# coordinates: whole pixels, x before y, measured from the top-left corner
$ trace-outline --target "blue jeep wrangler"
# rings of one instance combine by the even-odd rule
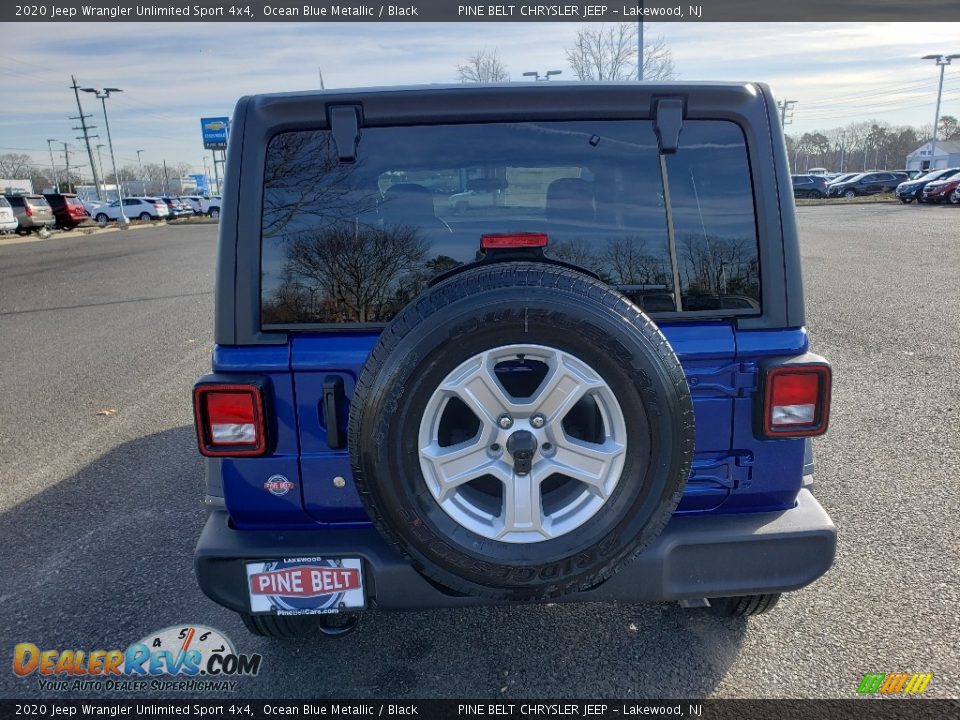
[[[776,106],[768,87],[758,84],[545,84],[422,87],[265,95],[240,99],[233,118],[220,226],[213,367],[194,387],[195,418],[211,510],[196,551],[196,576],[208,597],[241,615],[251,632],[277,637],[346,633],[365,608],[416,609],[527,601],[675,601],[738,616],[768,611],[781,593],[808,585],[831,567],[836,529],[813,495],[810,439],[827,429],[831,380],[830,364],[808,351],[792,185]]]

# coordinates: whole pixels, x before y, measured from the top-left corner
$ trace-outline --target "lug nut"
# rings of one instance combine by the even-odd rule
[[[509,429],[513,424],[513,419],[508,415],[503,415],[499,417],[498,422],[499,427],[503,429]]]
[[[534,415],[530,418],[530,425],[535,428],[538,429],[542,428],[545,424],[545,419],[543,415],[538,413]]]

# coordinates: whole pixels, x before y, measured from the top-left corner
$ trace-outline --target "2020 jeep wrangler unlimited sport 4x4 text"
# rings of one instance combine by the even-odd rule
[[[808,585],[831,567],[836,528],[813,496],[810,438],[827,430],[831,366],[808,350],[791,181],[775,104],[767,86],[756,84],[551,84],[424,87],[267,95],[242,98],[234,111],[220,221],[213,368],[194,387],[195,416],[211,511],[196,550],[196,576],[208,597],[241,614],[250,631],[273,636],[346,633],[364,608],[415,609],[520,601],[679,601],[737,616],[769,610],[781,593]],[[465,207],[450,198],[465,193],[484,198]]]

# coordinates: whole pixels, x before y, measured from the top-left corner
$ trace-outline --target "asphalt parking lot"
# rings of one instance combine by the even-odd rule
[[[835,568],[813,586],[786,597],[771,615],[728,621],[673,605],[561,605],[369,615],[356,633],[342,640],[274,641],[251,637],[234,615],[205,599],[193,578],[192,549],[203,521],[200,459],[195,450],[189,397],[193,379],[209,367],[216,226],[162,227],[0,246],[0,583],[0,652],[9,660],[15,643],[31,642],[42,648],[121,648],[161,627],[193,622],[221,629],[242,652],[264,654],[261,675],[242,681],[238,697],[851,697],[864,672],[934,672],[926,696],[960,696],[957,644],[960,633],[960,472],[960,237],[958,208],[876,204],[799,208],[812,348],[835,363],[835,383],[831,433],[817,441],[817,495],[839,526],[840,544]],[[20,679],[0,670],[0,697],[40,696],[36,678]]]

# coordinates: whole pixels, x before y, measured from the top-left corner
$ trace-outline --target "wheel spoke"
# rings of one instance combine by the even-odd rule
[[[485,356],[479,356],[474,363],[469,366],[458,376],[450,379],[439,388],[444,391],[453,394],[466,404],[481,421],[495,424],[498,417],[506,413],[517,412],[518,407],[508,395],[496,377]]]
[[[532,398],[532,404],[545,418],[547,423],[558,422],[591,390],[601,387],[603,383],[599,377],[584,367],[578,367],[565,358],[560,357]]]
[[[445,500],[451,491],[463,484],[489,473],[499,461],[488,454],[486,445],[482,437],[480,441],[449,448],[440,446],[434,443],[420,450],[421,458],[427,460],[433,471],[433,481],[439,501]]]
[[[625,449],[624,445],[609,439],[602,443],[587,443],[566,437],[557,446],[553,456],[543,461],[552,471],[580,481],[588,485],[592,491],[604,497],[608,495],[607,484],[611,479],[616,481],[615,473],[611,472],[612,466],[624,453]]]
[[[503,512],[501,516],[502,526],[497,536],[499,538],[511,533],[536,533],[543,534],[543,522],[540,489],[540,476],[533,473],[518,475],[513,473],[509,481],[505,483]]]

